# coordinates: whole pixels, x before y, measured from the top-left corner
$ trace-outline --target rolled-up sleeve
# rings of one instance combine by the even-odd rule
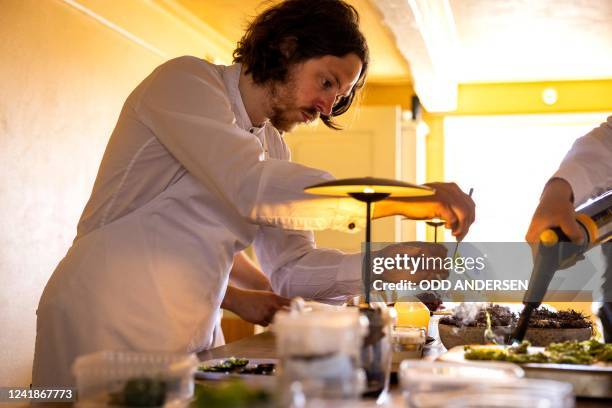
[[[285,230],[273,227],[262,227],[255,240],[254,245],[258,260],[271,281],[274,291],[286,297],[300,296],[304,298],[334,303],[344,301],[349,297],[359,294],[362,286],[361,280],[362,258],[361,253],[345,254],[338,250],[317,248],[313,236],[312,232]]]
[[[612,188],[612,115],[607,121],[584,136],[577,139],[563,160],[553,177],[563,178],[569,182],[573,190],[575,203],[581,203],[592,197]]]
[[[207,189],[213,192],[229,209],[257,224],[278,226],[291,229],[310,230],[332,229],[347,230],[349,225],[360,227],[363,223],[361,206],[347,198],[319,198],[303,193],[304,187],[334,178],[326,172],[283,160],[263,160],[263,149],[255,136],[237,126],[223,81],[214,66],[192,57],[181,57],[159,67],[134,93],[130,98],[136,118],[147,126],[174,158]]]

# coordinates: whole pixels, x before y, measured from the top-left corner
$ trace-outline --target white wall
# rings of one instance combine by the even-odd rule
[[[465,190],[474,187],[474,198],[477,203],[477,219],[470,229],[468,239],[473,242],[522,242],[538,202],[544,184],[558,168],[561,161],[575,140],[606,120],[609,113],[570,113],[564,114],[484,116],[463,116],[449,117],[444,120],[445,146],[445,179],[455,181]],[[450,232],[446,230],[446,240],[453,241]]]
[[[77,221],[90,192],[104,148],[125,98],[138,82],[165,59],[184,54],[230,58],[227,54],[219,54],[228,48],[222,40],[211,41],[212,34],[202,24],[192,21],[170,0],[151,1],[132,0],[128,2],[91,0],[0,0],[0,278],[0,386],[27,386],[30,380],[35,333],[35,311],[40,295],[49,276],[70,245],[75,234]]]

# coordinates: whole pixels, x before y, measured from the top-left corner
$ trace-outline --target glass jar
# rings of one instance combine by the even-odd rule
[[[367,334],[364,338],[361,350],[361,363],[366,375],[366,389],[365,396],[375,396],[384,397],[388,390],[392,356],[391,345],[392,328],[395,321],[395,310],[391,308],[387,308],[384,303],[372,303],[370,307],[364,306],[359,309],[361,315],[366,317],[368,321],[368,329]]]
[[[354,398],[360,395],[362,388],[358,381],[363,375],[356,372],[361,370],[360,363],[360,354],[362,339],[367,327],[356,308],[336,307],[297,299],[292,302],[291,311],[279,311],[274,318],[273,330],[276,336],[276,346],[279,359],[278,374],[281,387],[288,389],[295,383],[302,384],[305,393],[314,392],[317,398]],[[308,399],[310,395],[304,395]]]
[[[392,363],[397,364],[406,359],[418,359],[422,357],[426,338],[425,330],[423,328],[409,327],[394,327],[392,334]]]
[[[397,314],[397,318],[396,327],[413,327],[425,329],[427,335],[431,312],[421,301],[415,301],[413,302],[396,302],[394,307]]]

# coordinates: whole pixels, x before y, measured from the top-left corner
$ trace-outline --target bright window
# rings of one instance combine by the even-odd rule
[[[445,148],[445,180],[457,182],[466,192],[474,187],[473,197],[477,205],[477,218],[466,239],[473,242],[522,242],[544,184],[556,170],[575,139],[585,134],[604,121],[609,114],[596,114],[587,114],[475,116],[447,117],[444,122]],[[452,236],[447,233],[446,240],[453,241]]]

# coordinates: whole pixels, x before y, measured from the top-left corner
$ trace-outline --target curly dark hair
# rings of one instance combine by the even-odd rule
[[[321,119],[329,128],[340,129],[333,121],[333,117],[339,116],[348,110],[355,96],[356,91],[364,85],[369,59],[369,53],[365,38],[359,29],[359,16],[354,7],[341,0],[287,0],[269,8],[260,14],[251,22],[233,54],[234,62],[243,63],[246,72],[251,74],[255,83],[261,84],[271,81],[285,81],[290,67],[309,59],[329,55],[341,57],[354,52],[362,61],[362,68],[357,82],[348,96],[340,98],[333,107],[331,115],[321,115]],[[290,52],[286,53],[287,43],[291,43]]]

